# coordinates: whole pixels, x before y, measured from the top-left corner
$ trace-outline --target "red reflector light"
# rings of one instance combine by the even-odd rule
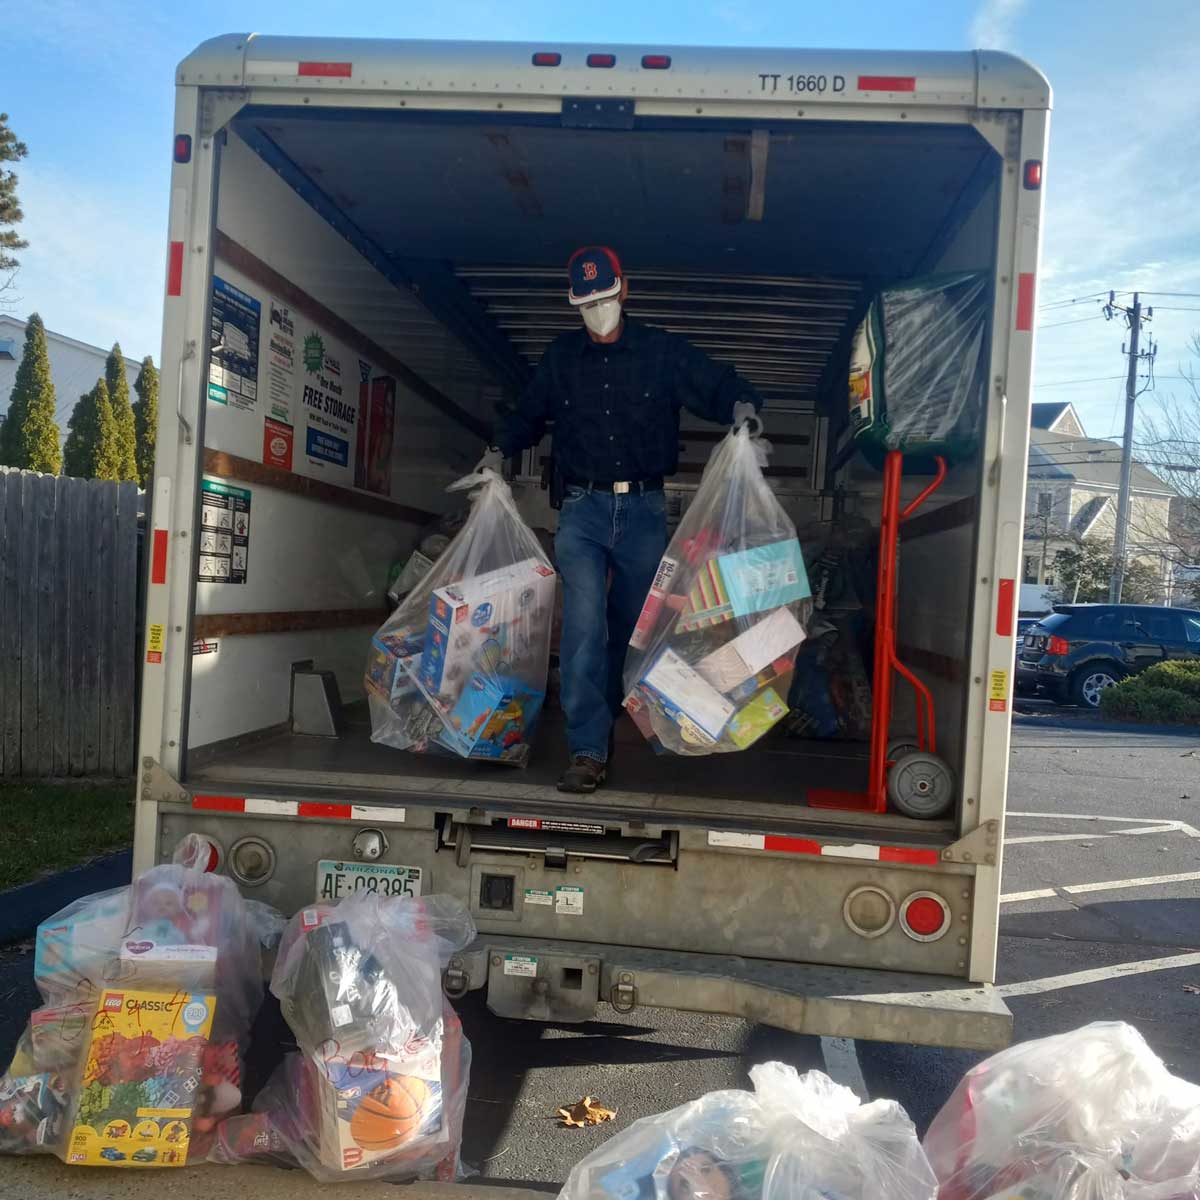
[[[904,932],[914,939],[921,941],[935,941],[949,929],[951,918],[949,906],[942,898],[931,892],[917,892],[910,895],[902,904],[900,910],[900,921]]]
[[[352,74],[352,64],[348,62],[299,62],[297,76],[304,77],[319,77],[350,78]]]
[[[859,76],[857,81],[858,91],[915,92],[916,77],[886,76],[872,76]]]
[[[192,149],[192,140],[190,135],[180,134],[174,137],[174,151],[173,155],[175,163],[185,164],[190,161]]]
[[[170,241],[169,246],[167,280],[167,296],[181,296],[184,245],[182,241]]]
[[[1028,190],[1036,190],[1040,188],[1042,181],[1042,162],[1038,160],[1028,160],[1024,163],[1023,176],[1024,188]]]
[[[671,65],[671,58],[667,55],[644,55],[641,60],[641,64],[644,69],[668,69]]]
[[[588,54],[586,61],[587,66],[591,68],[611,68],[615,66],[617,57],[613,54],[601,53]]]
[[[1069,651],[1069,644],[1067,640],[1058,636],[1052,636],[1048,639],[1046,650],[1048,654],[1056,656],[1065,656]]]
[[[560,65],[562,58],[562,54],[554,52],[537,52],[532,55],[532,65],[542,67],[554,67]]]

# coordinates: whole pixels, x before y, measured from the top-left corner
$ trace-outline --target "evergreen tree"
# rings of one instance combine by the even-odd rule
[[[55,391],[51,376],[44,324],[35,312],[28,319],[22,356],[15,378],[6,418],[0,428],[0,462],[9,466],[55,474],[59,473],[61,462],[58,427],[55,418]]]
[[[123,481],[138,481],[136,428],[124,358],[119,343],[114,344],[106,361],[105,378],[113,423],[114,449],[117,474],[113,477]]]
[[[150,356],[143,360],[135,386],[138,398],[133,404],[136,435],[136,452],[139,484],[144,488],[150,485],[154,469],[158,412],[159,375]]]
[[[23,218],[16,190],[17,178],[15,172],[4,168],[4,163],[19,161],[27,155],[27,146],[19,141],[8,126],[8,114],[0,112],[0,293],[4,290],[8,282],[5,276],[10,276],[19,266],[13,252],[27,247],[27,242],[20,238],[14,228]]]
[[[64,458],[64,470],[66,474],[79,477],[112,480],[120,478],[114,421],[106,381],[99,378],[94,388],[80,397],[69,422]]]

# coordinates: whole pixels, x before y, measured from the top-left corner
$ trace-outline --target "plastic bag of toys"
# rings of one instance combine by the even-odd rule
[[[571,1171],[560,1200],[933,1200],[937,1183],[920,1147],[914,1127],[898,1105],[884,1100],[861,1106],[853,1093],[816,1071],[800,1077],[792,1067],[768,1062],[750,1070],[755,1092],[722,1091],[637,1122],[585,1158]]]
[[[525,765],[545,697],[556,579],[554,569],[536,537],[520,517],[508,485],[496,473],[486,471],[451,484],[451,490],[475,489],[472,511],[462,529],[373,638],[365,675],[374,741],[416,752],[448,753],[471,759]]]
[[[262,904],[251,911],[230,879],[169,864],[148,870],[129,887],[89,897],[69,905],[39,926],[34,953],[34,979],[45,1001],[32,1015],[6,1075],[0,1081],[0,1150],[16,1153],[54,1153],[69,1163],[136,1167],[177,1166],[204,1156],[218,1121],[240,1107],[241,1056],[263,993],[260,940],[283,919]]]
[[[458,1019],[441,994],[441,973],[450,956],[473,940],[475,928],[465,907],[448,897],[388,898],[366,894],[300,911],[285,931],[271,985],[298,1043],[299,1053],[288,1056],[255,1103],[255,1113],[223,1123],[210,1159],[226,1163],[264,1157],[301,1166],[319,1179],[455,1177],[468,1082],[470,1049]]]
[[[787,699],[798,646],[803,642],[811,598],[804,561],[794,527],[763,476],[768,445],[744,427],[730,434],[715,448],[694,498],[663,556],[630,642],[625,668],[625,706],[644,735],[658,748],[684,756],[746,750],[787,714]]]
[[[929,1128],[924,1145],[940,1182],[940,1200],[987,1200],[1019,1196],[1029,1200],[1167,1200],[1200,1195],[1200,1088],[1173,1076],[1133,1027],[1122,1023],[1093,1023],[1072,1032],[1018,1044],[984,1061],[967,1074]]]

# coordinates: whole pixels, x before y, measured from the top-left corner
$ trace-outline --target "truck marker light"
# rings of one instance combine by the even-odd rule
[[[922,891],[910,894],[900,905],[900,926],[908,936],[919,941],[934,941],[944,936],[951,924],[951,914],[949,906],[943,898],[932,892]]]
[[[1035,293],[1035,275],[1031,272],[1023,272],[1018,275],[1018,288],[1017,309],[1015,327],[1018,331],[1032,331],[1033,325]]]
[[[221,851],[219,845],[207,836],[192,834],[184,837],[177,845],[170,861],[179,865],[207,873],[215,872],[221,861]]]
[[[587,56],[586,63],[589,68],[613,68],[616,64],[616,55],[607,53],[592,53]]]
[[[1023,169],[1023,185],[1026,190],[1038,190],[1042,183],[1043,168],[1041,160],[1026,160]]]
[[[671,57],[667,55],[657,54],[651,54],[642,56],[641,64],[644,69],[669,69],[671,65]]]
[[[167,283],[167,296],[181,296],[184,242],[180,241],[170,241],[169,246]]]
[[[532,56],[532,65],[542,67],[555,67],[561,64],[562,58],[562,54],[555,52],[535,52]]]
[[[190,135],[184,134],[177,134],[174,139],[174,148],[173,152],[174,162],[180,164],[185,164],[190,161],[192,150],[192,140]]]
[[[857,80],[858,91],[906,92],[911,93],[915,92],[916,77],[860,75]]]
[[[299,62],[297,73],[300,77],[350,78],[352,74],[352,64],[348,62]]]

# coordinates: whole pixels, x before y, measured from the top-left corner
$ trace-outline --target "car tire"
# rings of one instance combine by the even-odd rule
[[[1100,662],[1090,664],[1078,670],[1073,677],[1070,689],[1070,700],[1074,704],[1092,711],[1099,710],[1101,692],[1118,683],[1124,675],[1114,663]]]

